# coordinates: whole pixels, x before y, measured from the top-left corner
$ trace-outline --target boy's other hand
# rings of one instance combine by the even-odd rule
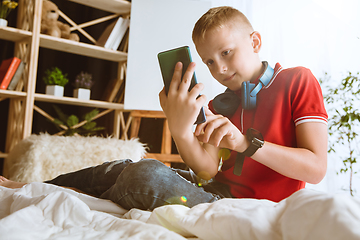
[[[204,108],[206,117],[206,122],[201,124],[197,125],[195,132],[195,136],[197,137],[199,141],[210,144],[216,147],[226,148],[240,152],[245,151],[247,147],[246,137],[242,134],[238,128],[234,125],[231,122],[228,118],[221,115],[214,115],[208,108]]]
[[[168,95],[166,96],[164,87],[159,94],[160,102],[162,108],[168,120],[170,130],[174,138],[175,137],[187,136],[190,132],[192,135],[192,127],[197,118],[201,108],[204,104],[207,98],[202,94],[199,98],[198,96],[205,86],[201,83],[199,83],[194,86],[190,92],[188,91],[195,68],[195,64],[196,63],[192,62],[187,69],[182,79],[181,80],[182,72],[182,63],[178,62],[176,65],[169,89]]]

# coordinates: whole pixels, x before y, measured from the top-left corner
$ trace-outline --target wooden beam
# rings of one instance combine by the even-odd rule
[[[163,111],[155,111],[139,110],[135,110],[131,112],[131,114],[133,117],[150,118],[166,118],[166,117]]]
[[[175,162],[184,163],[180,155],[176,154],[166,154],[152,153],[148,153],[147,155],[146,153],[146,158],[156,159],[162,162],[167,163]]]

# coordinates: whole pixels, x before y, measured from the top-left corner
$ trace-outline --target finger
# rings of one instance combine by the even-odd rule
[[[196,104],[199,108],[204,106],[205,103],[207,98],[206,99],[206,95],[198,95],[198,97],[196,99]]]
[[[211,138],[212,140],[221,138],[222,135],[220,134],[223,132],[218,132],[218,131],[223,125],[227,123],[227,120],[223,117],[220,115],[215,115],[216,118],[209,123],[203,131],[204,131],[204,141],[209,142]],[[219,135],[217,138],[216,135],[219,134]]]
[[[161,91],[159,93],[159,97],[165,94],[165,87],[163,87]]]
[[[210,116],[214,116],[214,114],[208,107],[204,107],[205,113],[205,114],[207,117]]]
[[[204,84],[200,83],[197,84],[193,87],[189,93],[189,97],[195,99],[199,98],[199,96],[201,92],[204,88]]]
[[[163,109],[164,109],[166,97],[165,88],[164,86],[163,88],[159,93],[159,98],[160,104],[162,108]]]
[[[194,74],[196,64],[194,63],[196,62],[191,62],[188,67],[183,76],[182,81],[179,87],[180,90],[184,91],[186,88],[186,91],[188,91],[191,83],[191,80]]]
[[[203,139],[204,134],[203,136],[203,134],[198,134],[200,135],[196,135],[196,139],[197,138],[199,142],[205,143]]]
[[[227,126],[228,125],[222,125],[221,127],[216,129],[216,130],[212,135],[209,141],[213,143],[214,146],[219,147],[221,141],[226,137],[230,138],[228,139],[233,139],[233,134]]]
[[[211,112],[208,108],[207,106],[203,106],[204,112],[206,117],[206,121],[202,123],[196,125],[195,131],[194,132],[195,136],[200,136],[201,133],[203,128],[205,128],[206,125],[209,120],[209,118],[211,115],[209,114],[209,110],[211,114]]]
[[[203,142],[207,142],[209,139],[210,134],[211,136],[213,129],[214,131],[214,125],[213,121],[214,121],[217,119],[213,117],[211,118],[207,118],[206,122],[198,125],[196,129],[195,130],[195,135],[198,136],[202,135]],[[206,131],[206,136],[205,134]]]
[[[177,91],[179,87],[179,85],[181,81],[182,72],[182,68],[183,66],[181,62],[177,62],[175,66],[173,75],[169,88],[169,93],[172,92]]]
[[[222,117],[221,115],[214,115],[211,111],[206,105],[204,108],[204,109],[206,117],[206,121],[203,123],[197,125],[195,130],[194,132],[196,136],[200,136],[201,132],[202,134],[204,130],[207,126],[207,125],[216,119]]]

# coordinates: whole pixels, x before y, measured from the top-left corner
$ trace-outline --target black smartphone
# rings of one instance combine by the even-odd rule
[[[158,59],[165,87],[165,91],[167,95],[169,89],[170,83],[172,79],[175,68],[176,62],[182,62],[183,66],[182,73],[182,78],[192,60],[190,52],[190,48],[188,46],[184,46],[178,48],[172,49],[158,53]],[[206,121],[205,113],[203,107],[202,107],[195,123],[193,124],[198,124],[202,123]],[[189,92],[197,83],[195,72],[194,73],[191,82]]]

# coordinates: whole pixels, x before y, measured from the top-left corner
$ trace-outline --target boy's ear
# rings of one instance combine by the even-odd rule
[[[262,43],[261,38],[261,36],[259,32],[255,31],[251,34],[252,45],[255,53],[259,53],[261,48]]]

